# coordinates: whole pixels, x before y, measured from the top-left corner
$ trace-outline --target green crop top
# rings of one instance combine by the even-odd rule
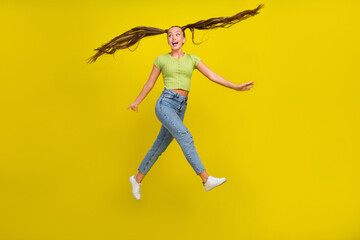
[[[193,54],[188,54],[186,53],[179,59],[170,55],[169,53],[158,56],[155,60],[154,65],[161,71],[163,76],[164,86],[167,89],[182,89],[190,91],[191,79],[193,72],[196,68],[201,59],[197,56]]]

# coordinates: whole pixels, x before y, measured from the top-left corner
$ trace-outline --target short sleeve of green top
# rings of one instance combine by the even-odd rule
[[[179,59],[170,55],[169,53],[158,56],[155,60],[154,65],[162,72],[164,84],[164,87],[168,89],[182,89],[190,91],[192,73],[196,68],[201,59],[197,56],[193,54],[188,54],[186,53]]]

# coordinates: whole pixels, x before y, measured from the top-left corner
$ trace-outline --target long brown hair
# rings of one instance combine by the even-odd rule
[[[142,26],[138,26],[114,38],[107,43],[96,49],[93,49],[99,51],[94,55],[88,59],[88,63],[95,62],[98,57],[104,54],[113,54],[119,49],[123,49],[127,48],[131,51],[135,51],[138,46],[134,50],[128,48],[138,42],[145,37],[157,35],[167,33],[169,29],[161,29],[152,27]],[[185,37],[185,29],[188,28],[192,33],[192,42],[197,45],[201,43],[194,43],[194,29],[203,30],[213,29],[221,27],[224,28],[228,28],[234,24],[246,19],[259,13],[259,10],[264,7],[264,4],[260,4],[258,7],[252,10],[246,10],[238,13],[230,17],[222,17],[212,18],[205,20],[201,20],[197,22],[180,27]]]

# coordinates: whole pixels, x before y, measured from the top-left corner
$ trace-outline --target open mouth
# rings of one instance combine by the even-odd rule
[[[177,46],[178,44],[178,42],[173,42],[172,44],[173,46]]]

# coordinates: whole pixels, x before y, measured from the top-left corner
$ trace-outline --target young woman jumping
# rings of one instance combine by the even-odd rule
[[[207,67],[198,55],[183,52],[182,47],[186,41],[185,33],[184,29],[189,28],[192,33],[192,41],[196,44],[194,41],[194,29],[211,29],[221,27],[229,27],[234,24],[251,16],[258,14],[258,10],[263,7],[263,3],[253,10],[247,10],[239,13],[231,17],[222,17],[199,21],[193,24],[189,24],[182,27],[178,26],[172,26],[168,29],[161,29],[141,26],[132,29],[115,38],[108,43],[97,49],[99,52],[89,59],[89,62],[95,62],[98,57],[103,54],[113,54],[116,50],[127,48],[133,45],[143,37],[165,33],[167,34],[167,42],[171,49],[170,53],[162,54],[155,59],[152,71],[148,80],[134,102],[129,105],[127,109],[138,111],[138,106],[144,99],[154,86],[160,74],[163,76],[164,88],[155,105],[155,113],[158,119],[162,124],[160,131],[154,143],[143,159],[138,169],[138,173],[130,177],[130,182],[132,186],[132,193],[137,200],[140,200],[140,190],[144,176],[146,175],[162,153],[165,151],[174,138],[180,146],[187,160],[195,172],[201,179],[206,192],[226,182],[227,178],[218,178],[211,176],[207,173],[194,145],[193,136],[183,122],[188,100],[188,96],[190,89],[192,73],[196,68],[210,80],[221,85],[237,91],[244,91],[249,90],[255,85],[253,81],[240,84],[233,83],[225,79]]]

